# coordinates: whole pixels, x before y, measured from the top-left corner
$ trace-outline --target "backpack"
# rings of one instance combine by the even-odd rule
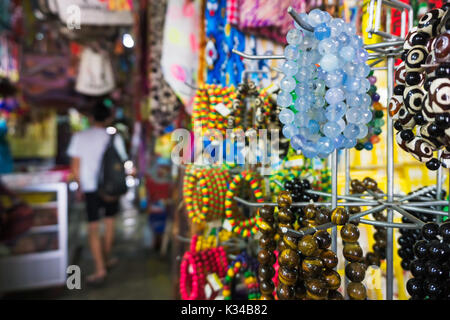
[[[107,201],[115,201],[119,197],[127,192],[126,178],[126,174],[123,161],[122,160],[114,145],[115,134],[111,134],[109,142],[103,155],[98,182],[98,189],[99,195]]]

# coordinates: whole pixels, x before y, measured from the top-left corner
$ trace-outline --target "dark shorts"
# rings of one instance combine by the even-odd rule
[[[100,197],[97,192],[88,192],[90,193],[85,193],[86,209],[89,222],[94,222],[100,220],[102,211],[105,217],[112,217],[116,215],[119,209],[119,201],[107,202]]]

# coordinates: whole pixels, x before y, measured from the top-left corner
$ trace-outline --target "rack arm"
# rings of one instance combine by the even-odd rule
[[[323,224],[316,227],[312,227],[307,229],[303,231],[298,231],[291,229],[283,227],[281,229],[282,233],[284,233],[294,237],[298,237],[300,238],[306,235],[314,233],[319,230],[325,230],[331,228],[335,225],[330,222]],[[373,213],[384,210],[386,206],[385,205],[381,205],[370,209],[351,216],[350,216],[349,220],[352,221],[357,220],[361,217]]]
[[[232,52],[246,59],[253,60],[275,59],[285,59],[285,56],[283,55],[251,55],[240,51],[235,49],[232,49]]]
[[[408,212],[404,209],[400,207],[397,205],[391,205],[392,209],[393,209],[398,212],[409,220],[413,222],[419,226],[421,227],[426,223],[421,220]]]
[[[288,14],[290,14],[294,21],[304,29],[311,32],[314,32],[314,28],[301,18],[299,14],[290,6],[289,6],[287,10]]]
[[[418,212],[426,213],[443,216],[447,216],[448,214],[448,212],[425,208],[416,207],[412,206],[405,205],[401,205],[402,208],[408,210]]]
[[[360,221],[361,223],[375,226],[382,227],[393,228],[412,229],[417,229],[420,227],[416,224],[396,223],[383,222],[379,221],[365,219],[361,219]]]

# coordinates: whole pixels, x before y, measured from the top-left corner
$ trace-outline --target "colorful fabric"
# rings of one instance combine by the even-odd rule
[[[163,74],[165,79],[175,93],[185,106],[186,111],[190,114],[192,110],[193,99],[196,91],[194,87],[190,87],[189,84],[196,84],[197,80],[199,49],[200,5],[200,1],[182,0],[168,0],[168,5],[166,15],[166,22],[164,28],[164,33],[161,64]]]
[[[304,0],[293,1],[289,0],[281,0],[277,1],[269,0],[261,0],[257,1],[251,0],[239,0],[239,29],[244,32],[260,35],[274,40],[280,43],[286,44],[285,36],[288,31],[293,25],[293,20],[287,12],[288,7],[291,6],[298,12],[306,12],[306,1]]]
[[[242,51],[245,49],[245,39],[244,34],[233,27],[228,23],[226,15],[226,0],[207,0],[205,17],[206,21],[206,62],[208,70],[206,83],[210,84],[235,85],[241,82],[241,77],[244,67],[242,60],[238,55],[232,54],[232,48]]]
[[[239,0],[228,0],[227,3],[227,19],[229,24],[233,25],[237,25],[239,22],[239,7],[238,9],[239,4]]]

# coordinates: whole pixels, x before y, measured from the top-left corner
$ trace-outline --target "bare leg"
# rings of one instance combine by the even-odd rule
[[[114,241],[115,229],[115,218],[113,217],[107,217],[104,219],[105,223],[105,231],[104,240],[105,260],[107,264],[108,264],[110,257],[111,252]]]
[[[99,221],[90,222],[88,227],[89,239],[89,243],[92,255],[94,260],[95,266],[95,273],[89,279],[94,280],[102,278],[106,275],[106,271],[105,264],[103,258],[101,241],[99,233]]]

